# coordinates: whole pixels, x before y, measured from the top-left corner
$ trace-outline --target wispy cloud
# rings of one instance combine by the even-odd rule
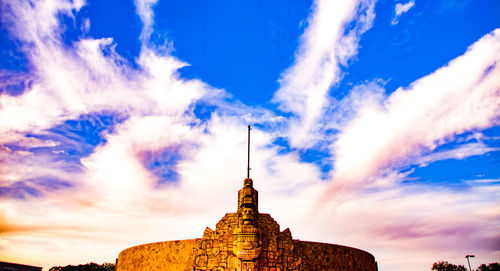
[[[305,148],[310,147],[318,141],[317,134],[317,124],[327,105],[329,89],[342,78],[341,65],[346,65],[348,60],[357,53],[358,44],[361,34],[367,31],[371,26],[375,16],[374,11],[375,1],[346,1],[342,2],[316,1],[306,29],[301,39],[301,43],[296,55],[294,64],[282,74],[280,81],[280,88],[275,94],[273,101],[279,104],[281,110],[294,113],[295,117],[290,123],[288,133],[292,147]],[[356,22],[351,29],[347,29],[351,21]]]
[[[357,115],[340,133],[334,145],[335,161],[335,170],[334,183],[362,182],[367,177],[376,175],[381,169],[414,163],[414,158],[433,150],[439,145],[452,140],[458,135],[466,131],[490,127],[497,124],[500,104],[500,96],[498,92],[500,85],[498,78],[500,70],[495,63],[499,62],[500,38],[500,31],[498,29],[484,37],[470,47],[466,53],[433,73],[416,81],[406,88],[400,88],[386,99],[379,102],[375,98],[373,103],[365,104],[357,111]]]
[[[140,35],[140,39],[143,45],[147,44],[150,37],[153,31],[154,18],[153,7],[157,2],[157,0],[134,0],[134,5],[135,3],[137,13],[141,19],[143,25],[142,30]]]
[[[395,13],[392,21],[391,22],[392,25],[395,25],[399,23],[399,17],[403,14],[407,12],[415,5],[415,1],[412,0],[404,4],[398,3],[396,4],[395,9]]]
[[[12,95],[17,95],[21,94],[27,87],[28,89],[30,84],[33,79],[30,75],[23,73],[4,70],[0,70],[0,93],[4,93]]]
[[[483,143],[480,142],[476,143],[470,143],[459,146],[451,150],[442,151],[429,154],[417,159],[416,163],[420,166],[425,166],[431,163],[442,160],[453,159],[462,159],[473,156],[480,155],[490,152],[495,151],[500,151],[500,148],[488,147]]]

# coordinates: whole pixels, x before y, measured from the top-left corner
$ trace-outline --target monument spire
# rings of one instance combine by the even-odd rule
[[[247,154],[248,152],[247,165],[247,177],[249,180],[250,176],[250,169],[251,171],[250,164],[250,137],[251,125],[248,125],[248,147]]]
[[[248,125],[248,149],[247,172],[247,176],[244,180],[243,188],[238,191],[238,213],[248,212],[248,210],[251,210],[251,214],[252,218],[247,220],[253,221],[253,215],[258,213],[258,193],[253,187],[253,182],[250,176],[250,135],[251,127],[252,126]]]

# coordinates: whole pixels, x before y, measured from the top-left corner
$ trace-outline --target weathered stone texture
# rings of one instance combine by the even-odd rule
[[[377,271],[377,265],[373,256],[367,252],[353,248],[330,244],[293,240],[289,229],[281,231],[278,223],[268,214],[262,214],[258,212],[258,193],[253,187],[252,179],[245,179],[244,186],[238,193],[238,208],[236,213],[227,213],[216,225],[215,231],[206,227],[202,238],[198,239],[155,243],[142,245],[130,248],[121,252],[117,261],[117,271],[181,270],[210,271],[216,270],[237,271],[279,271],[290,270]]]
[[[117,262],[117,271],[185,271],[189,270],[192,271],[192,263],[194,259],[192,251],[196,244],[196,239],[191,239],[189,240],[184,240],[160,242],[140,245],[123,250],[119,255]]]
[[[302,258],[302,263],[304,267],[304,270],[330,270],[363,271],[377,271],[377,264],[374,257],[370,253],[357,249],[339,245],[293,240],[293,243],[298,253]]]

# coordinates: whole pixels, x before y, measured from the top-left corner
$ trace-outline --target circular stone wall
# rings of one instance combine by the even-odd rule
[[[117,260],[117,271],[190,271],[194,270],[194,255],[193,251],[196,250],[196,239],[189,240],[169,241],[146,244],[131,247],[122,251]],[[339,245],[293,240],[294,249],[300,257],[299,264],[294,270],[312,270],[353,271],[377,271],[377,264],[374,257],[370,253],[354,248]],[[256,270],[275,271],[281,271],[281,266],[274,267],[261,266]],[[297,258],[293,260],[297,263]],[[225,269],[231,271],[235,269]]]
[[[145,244],[128,248],[120,252],[117,262],[116,271],[148,271],[159,270],[172,271],[176,270],[180,271],[187,270],[192,270],[192,264],[194,260],[192,251],[196,244],[196,240],[194,238],[189,240],[169,241]]]
[[[293,240],[294,245],[298,255],[302,258],[302,266],[305,266],[304,270],[331,270],[368,271],[377,271],[378,269],[374,256],[367,252],[359,249],[339,245]]]

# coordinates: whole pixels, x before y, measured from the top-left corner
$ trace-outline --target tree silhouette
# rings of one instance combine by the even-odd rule
[[[462,265],[457,265],[459,266],[446,262],[448,261],[442,261],[434,263],[431,270],[442,271],[467,271],[465,267]]]
[[[49,271],[114,271],[115,269],[115,265],[110,263],[104,263],[101,265],[99,265],[95,263],[89,263],[87,264],[83,264],[76,266],[70,265],[62,267],[60,266],[56,266],[49,269]]]
[[[500,271],[500,265],[497,261],[496,263],[491,263],[487,266],[484,264],[480,265],[477,271]]]

